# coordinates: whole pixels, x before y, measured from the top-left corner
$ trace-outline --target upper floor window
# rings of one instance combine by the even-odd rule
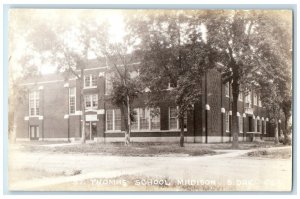
[[[33,91],[29,93],[29,112],[30,116],[34,116],[39,115],[39,92],[37,91]]]
[[[225,96],[228,97],[229,97],[230,93],[229,83],[228,81],[225,85]]]
[[[248,108],[252,108],[252,103],[251,96],[251,92],[249,92],[246,97],[245,99],[246,103],[246,107]]]
[[[75,109],[76,105],[76,88],[74,87],[70,88],[69,89],[69,114],[75,114],[76,108]]]
[[[256,105],[257,105],[257,102],[258,98],[256,93],[254,91],[253,98],[253,104]]]
[[[239,101],[243,101],[243,93],[239,93],[238,99]]]
[[[85,108],[86,110],[97,109],[98,107],[98,96],[97,94],[94,94],[90,95],[85,95]]]
[[[262,107],[262,103],[261,98],[262,97],[258,96],[258,106],[261,107]]]
[[[92,74],[87,74],[89,75],[85,75],[84,78],[84,87],[86,88],[97,87],[97,76]]]
[[[121,129],[121,114],[120,109],[110,109],[106,110],[106,130],[109,131],[120,131]]]
[[[179,123],[177,115],[177,108],[175,107],[170,107],[169,110],[169,129],[179,129],[180,125],[179,127]],[[185,112],[184,117],[184,125],[183,123],[185,130],[187,127],[187,112]]]

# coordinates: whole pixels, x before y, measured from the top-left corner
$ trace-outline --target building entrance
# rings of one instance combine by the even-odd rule
[[[97,123],[95,122],[89,121],[84,125],[86,125],[85,130],[85,135],[87,140],[93,140],[95,136],[96,138],[97,134]]]

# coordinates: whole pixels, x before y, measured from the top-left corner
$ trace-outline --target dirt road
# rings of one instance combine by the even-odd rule
[[[64,154],[52,152],[50,153],[40,153],[15,151],[10,154],[9,169],[12,172],[26,168],[41,170],[51,173],[57,173],[72,170],[80,170],[82,174],[73,176],[60,176],[31,179],[16,181],[10,184],[10,190],[39,190],[39,188],[62,183],[72,183],[94,178],[111,178],[124,175],[131,175],[144,177],[149,175],[155,179],[171,179],[183,185],[191,186],[198,182],[211,183],[216,183],[226,188],[227,186],[236,191],[288,191],[291,189],[292,173],[292,163],[291,159],[273,159],[248,157],[244,156],[250,150],[228,150],[218,155],[208,156],[178,157],[174,156],[164,157],[130,157],[104,156],[92,154]]]

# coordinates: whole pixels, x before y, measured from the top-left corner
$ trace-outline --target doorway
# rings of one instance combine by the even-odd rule
[[[85,132],[86,140],[93,140],[95,136],[96,138],[97,134],[97,123],[95,122],[89,121],[84,124],[86,125]]]
[[[30,140],[39,140],[39,126],[35,125],[31,125],[30,128]]]

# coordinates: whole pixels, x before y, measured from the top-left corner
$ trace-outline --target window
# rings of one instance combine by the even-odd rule
[[[261,132],[261,120],[257,119],[257,132]]]
[[[85,75],[84,80],[84,87],[87,88],[92,88],[97,87],[97,77],[96,75],[88,74],[90,75]]]
[[[150,117],[149,110],[147,109],[143,109],[145,108],[139,110],[140,129],[149,129],[149,115]]]
[[[69,88],[69,114],[75,114],[75,113],[76,107],[75,109],[76,103],[76,89],[74,86],[73,88]]]
[[[114,129],[113,126],[113,110],[107,110],[106,113],[106,130],[109,131]]]
[[[226,111],[225,116],[225,126],[226,132],[229,132],[229,113],[230,112]]]
[[[265,118],[264,125],[264,134],[266,134],[266,132],[267,122]]]
[[[257,132],[257,119],[258,118],[254,119],[254,132]]]
[[[108,74],[107,72],[105,82],[105,93],[106,95],[110,95],[112,91],[113,87],[112,80],[112,74]]]
[[[262,107],[262,103],[261,98],[262,97],[258,96],[258,106],[261,107]]]
[[[238,99],[239,101],[243,101],[243,94],[241,93],[239,93]]]
[[[154,110],[155,109],[141,108],[137,108],[133,110],[135,111],[134,120],[131,125],[131,130],[159,130],[160,128],[160,109],[158,108]]]
[[[120,109],[110,109],[106,110],[106,130],[109,131],[120,131],[121,129],[121,114]]]
[[[86,110],[97,109],[98,107],[98,96],[97,94],[94,94],[90,95],[85,95],[85,108]]]
[[[242,133],[243,133],[243,119],[242,115],[238,117],[239,119],[239,132]]]
[[[179,127],[179,121],[177,115],[177,108],[175,107],[170,107],[169,110],[169,129],[179,129],[180,125]],[[185,112],[184,115],[184,127],[186,130],[187,126],[187,112]]]
[[[185,112],[184,115],[184,127],[186,130],[187,126],[187,112]]]
[[[225,96],[228,97],[229,97],[230,90],[229,92],[230,89],[229,88],[229,83],[228,81],[225,85]]]
[[[178,129],[178,124],[177,115],[177,111],[176,107],[170,107],[169,110],[169,129]]]
[[[114,130],[121,130],[121,114],[120,109],[115,109],[114,112]]]
[[[258,101],[257,94],[255,92],[253,95],[253,104],[256,105],[257,105],[257,99]]]
[[[39,115],[39,92],[37,91],[32,91],[34,92],[30,92],[29,97],[29,112],[30,116],[35,116]]]
[[[151,127],[152,130],[160,130],[160,109],[158,108],[155,110],[158,111],[154,114],[153,112],[150,113]]]
[[[246,103],[246,107],[248,108],[252,108],[251,94],[251,92],[249,92],[245,99]]]

